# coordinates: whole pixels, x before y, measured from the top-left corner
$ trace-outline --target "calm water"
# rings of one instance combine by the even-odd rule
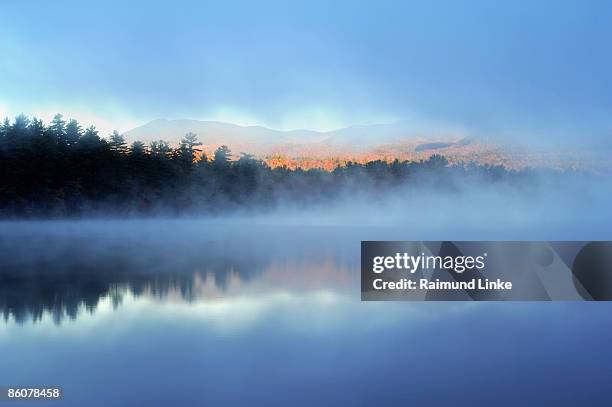
[[[249,221],[165,221],[16,222],[0,223],[0,339],[0,385],[58,385],[64,387],[65,399],[53,405],[353,405],[383,403],[402,405],[611,405],[610,383],[612,379],[612,303],[511,303],[507,304],[393,303],[361,303],[359,299],[359,241],[456,238],[540,239],[592,239],[594,231],[588,225],[569,231],[562,226],[534,229],[453,228],[418,230],[408,227],[295,226]],[[605,227],[596,233],[602,238],[608,233]]]

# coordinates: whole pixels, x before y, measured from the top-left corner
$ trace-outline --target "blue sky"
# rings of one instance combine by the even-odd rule
[[[425,123],[478,135],[501,136],[524,140],[552,140],[608,144],[612,134],[612,23],[612,3],[595,1],[495,1],[360,2],[354,1],[256,1],[191,2],[178,0],[164,4],[133,2],[119,7],[97,2],[55,1],[24,1],[1,4],[0,45],[0,115],[35,114],[47,118],[58,111],[108,130],[116,128],[122,131],[156,118],[216,119],[244,124],[260,124],[283,129],[297,128],[330,129],[348,125],[408,120],[417,128]]]

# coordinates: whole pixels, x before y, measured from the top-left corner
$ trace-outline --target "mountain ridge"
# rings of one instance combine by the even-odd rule
[[[490,139],[445,131],[433,128],[416,130],[412,122],[406,121],[382,124],[356,125],[328,131],[321,131],[304,129],[284,130],[273,129],[258,125],[246,126],[226,122],[189,119],[157,119],[123,133],[129,143],[139,140],[148,144],[161,139],[176,147],[187,132],[197,133],[205,154],[210,157],[221,144],[228,146],[236,158],[241,153],[247,153],[264,160],[271,166],[285,166],[289,168],[318,168],[331,169],[350,161],[363,163],[376,160],[391,161],[395,159],[412,161],[427,160],[432,154],[442,155],[451,163],[465,163],[474,162],[479,164],[496,165],[517,169],[542,166],[552,168],[584,168],[583,160],[575,155],[552,151],[542,154],[523,148],[512,148]]]
[[[224,144],[233,149],[261,155],[283,152],[292,155],[312,155],[317,150],[333,150],[334,154],[362,153],[389,143],[407,142],[414,144],[433,142],[457,143],[463,137],[458,135],[442,134],[435,135],[422,133],[409,129],[405,122],[365,125],[355,125],[327,131],[321,131],[305,129],[280,130],[258,125],[245,126],[226,122],[188,119],[157,119],[123,133],[129,142],[138,140],[148,143],[161,139],[178,146],[182,137],[189,132],[197,134],[201,142],[208,147],[216,147]]]

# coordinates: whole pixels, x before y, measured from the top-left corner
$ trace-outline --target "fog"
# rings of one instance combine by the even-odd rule
[[[390,396],[404,404],[414,402],[464,405],[450,391],[440,391],[440,378],[446,378],[443,385],[475,399],[500,401],[499,396],[511,386],[521,389],[499,404],[514,406],[543,395],[548,403],[603,400],[611,366],[605,357],[611,336],[608,303],[456,303],[360,302],[360,240],[514,240],[611,239],[612,219],[608,203],[610,194],[603,178],[590,176],[540,178],[528,184],[461,182],[447,188],[423,182],[419,187],[372,188],[358,185],[331,198],[297,204],[280,199],[274,207],[227,210],[219,214],[174,216],[167,212],[140,218],[113,215],[49,220],[0,221],[0,344],[7,353],[0,374],[18,383],[58,383],[65,388],[65,405],[177,402],[186,405],[241,403],[246,396],[271,402],[292,399],[296,405],[318,404],[322,393],[329,404],[375,402]],[[408,365],[416,368],[409,387],[421,389],[416,395],[397,378],[406,377]],[[385,380],[370,380],[376,374],[385,374]],[[304,392],[305,386],[315,386],[318,392]],[[271,382],[282,384],[269,392]],[[574,385],[585,391],[578,397]],[[100,382],[114,391],[101,390]]]
[[[201,222],[203,230],[210,225],[231,225],[238,230],[267,226],[324,227],[346,230],[349,238],[378,236],[382,240],[391,240],[391,236],[400,240],[476,240],[480,239],[501,240],[604,240],[612,237],[612,208],[609,204],[612,194],[612,187],[606,175],[552,172],[532,175],[518,181],[490,181],[477,176],[439,178],[423,176],[416,184],[384,185],[369,177],[356,179],[330,194],[322,193],[312,196],[305,192],[306,200],[297,200],[281,191],[276,193],[272,205],[238,207],[229,203],[212,212],[195,210],[193,214],[183,214],[179,217],[188,223]],[[176,217],[161,209],[155,215],[168,221]]]
[[[98,215],[94,218],[4,221],[0,223],[0,277],[0,307],[5,317],[25,320],[51,313],[58,323],[67,316],[76,318],[82,308],[93,310],[103,298],[115,298],[118,304],[124,296],[178,297],[187,302],[244,293],[303,292],[312,289],[332,290],[354,296],[358,294],[360,240],[612,240],[612,209],[609,204],[610,190],[603,178],[590,175],[567,175],[563,178],[547,177],[519,186],[506,183],[452,182],[452,188],[422,183],[418,187],[354,188],[343,192],[334,198],[297,204],[278,201],[275,206],[262,209],[239,209],[203,216],[185,215],[178,217],[167,214],[136,218]]]
[[[260,232],[262,227],[323,227],[358,230],[368,233],[381,229],[388,233],[400,233],[407,238],[421,240],[490,238],[498,240],[509,239],[606,239],[612,232],[612,186],[607,175],[553,171],[541,173],[535,172],[516,179],[489,180],[479,176],[417,176],[416,182],[407,181],[396,184],[384,179],[380,181],[371,176],[354,177],[331,191],[325,184],[316,190],[299,190],[300,186],[281,187],[264,197],[265,192],[258,192],[230,201],[215,201],[212,208],[198,201],[200,191],[194,191],[190,208],[178,211],[161,201],[149,212],[131,212],[102,204],[58,220],[31,221],[7,220],[1,223],[3,237],[35,230],[60,233],[78,230],[84,234],[95,234],[101,231],[127,236],[149,227],[164,232],[164,239],[168,240],[194,230],[213,236],[226,230],[246,234],[251,230]],[[149,238],[154,238],[157,231],[153,230]]]
[[[612,219],[612,209],[610,205],[611,191],[604,178],[578,177],[550,182],[542,179],[536,184],[523,187],[502,184],[497,185],[466,183],[448,191],[426,187],[408,187],[384,190],[377,193],[358,192],[346,194],[331,202],[315,205],[310,208],[297,208],[293,206],[279,206],[273,213],[252,217],[244,216],[231,218],[235,223],[239,221],[274,224],[388,227],[414,239],[471,239],[486,236],[491,239],[534,239],[534,234],[542,239],[566,239],[582,237],[586,239],[603,238],[611,233]]]

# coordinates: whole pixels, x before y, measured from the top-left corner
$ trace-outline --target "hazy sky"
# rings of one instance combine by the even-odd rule
[[[612,3],[601,1],[402,1],[243,1],[188,2],[177,0],[160,4],[144,1],[113,7],[97,1],[6,1],[0,7],[0,115],[35,114],[48,118],[57,111],[103,128],[125,130],[156,118],[212,119],[282,128],[330,129],[355,124],[409,120],[455,127],[472,133],[544,140],[587,140],[593,143],[611,142],[612,130]]]

